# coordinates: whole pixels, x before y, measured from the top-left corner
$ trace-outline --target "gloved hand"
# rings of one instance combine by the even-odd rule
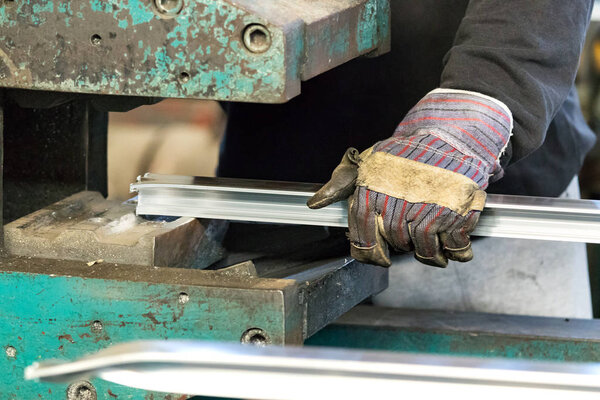
[[[511,112],[502,102],[479,93],[448,89],[436,89],[428,94],[408,113],[391,138],[377,143],[360,155],[356,149],[349,148],[329,181],[308,202],[309,208],[320,208],[344,199],[349,198],[349,235],[352,257],[361,262],[387,266],[391,265],[387,243],[399,251],[415,251],[416,259],[426,264],[441,267],[447,266],[448,259],[465,262],[473,258],[469,235],[475,227],[485,203],[485,190],[490,179],[499,179],[503,172],[498,160],[508,143],[513,124]]]

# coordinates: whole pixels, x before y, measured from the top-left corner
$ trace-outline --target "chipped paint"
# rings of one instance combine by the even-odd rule
[[[160,284],[99,278],[85,279],[75,276],[50,275],[0,271],[0,292],[4,296],[0,306],[0,336],[15,346],[17,356],[13,359],[0,356],[0,369],[4,378],[0,381],[1,398],[34,399],[63,400],[67,384],[59,384],[24,381],[24,368],[41,359],[73,359],[95,352],[112,344],[137,339],[183,339],[239,341],[242,334],[250,327],[259,326],[269,332],[270,337],[281,345],[288,330],[295,326],[286,314],[287,307],[283,306],[284,298],[278,288],[240,290],[199,284],[194,285]],[[138,390],[95,379],[93,383],[99,394],[110,390],[120,398],[139,399],[150,393],[157,399],[170,399],[169,395]],[[177,300],[182,290],[189,294],[191,300],[183,305]],[[96,320],[102,321],[102,331],[93,331],[93,325]],[[103,263],[98,270],[111,268]],[[303,331],[299,323],[298,332]],[[197,271],[200,276],[205,271]]]
[[[141,0],[86,0],[76,3],[64,1],[21,0],[16,7],[0,6],[0,29],[2,33],[0,48],[8,56],[4,61],[18,66],[18,71],[0,78],[0,86],[30,89],[84,93],[159,97],[198,98],[261,102],[282,102],[298,94],[304,64],[310,63],[311,75],[314,68],[323,71],[376,47],[382,42],[381,5],[389,0],[363,0],[364,4],[357,6],[356,0],[340,0],[340,10],[351,17],[331,19],[323,29],[309,34],[306,25],[299,19],[275,17],[277,24],[269,23],[269,10],[260,15],[251,11],[253,2],[246,0],[196,0],[188,3],[176,18],[162,19],[153,9],[152,2]],[[272,37],[271,47],[265,53],[255,54],[246,50],[242,42],[242,34],[246,24],[258,22],[267,25]],[[40,37],[47,38],[53,46],[37,46]],[[93,34],[100,36],[100,40],[90,41]],[[180,78],[181,73],[188,74],[184,82]],[[10,47],[7,38],[16,45]],[[0,71],[6,69],[0,63]]]

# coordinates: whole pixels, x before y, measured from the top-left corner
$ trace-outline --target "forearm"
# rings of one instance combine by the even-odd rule
[[[514,134],[507,152],[512,162],[521,159],[542,144],[548,126],[567,96],[574,80],[593,2],[592,0],[514,0],[510,1],[492,0],[471,0],[465,16],[457,33],[454,45],[446,57],[444,70],[441,79],[441,87],[476,91],[493,97],[505,103],[512,112],[514,119]]]

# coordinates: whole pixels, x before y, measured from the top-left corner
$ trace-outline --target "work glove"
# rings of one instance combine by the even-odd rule
[[[449,259],[464,262],[471,260],[473,256],[469,234],[474,230],[486,199],[485,190],[490,182],[501,178],[503,171],[498,160],[508,143],[513,124],[511,112],[502,102],[476,92],[447,89],[436,89],[428,94],[408,113],[391,138],[382,141],[361,153],[352,148],[347,150],[331,178],[307,203],[310,208],[321,208],[338,201],[348,199],[348,223],[352,257],[361,262],[390,267],[388,244],[398,251],[414,251],[416,259],[428,265],[446,267]]]

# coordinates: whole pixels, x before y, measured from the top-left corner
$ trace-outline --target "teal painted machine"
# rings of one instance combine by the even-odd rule
[[[150,220],[135,216],[135,205],[106,202],[107,111],[124,111],[167,98],[204,99],[269,103],[285,102],[301,93],[301,82],[359,56],[376,56],[390,50],[389,0],[360,0],[275,2],[247,0],[154,0],[24,1],[0,0],[0,126],[3,161],[2,185],[3,247],[0,257],[0,333],[1,361],[0,398],[13,399],[172,399],[172,395],[142,392],[101,382],[73,381],[69,385],[24,382],[23,368],[39,359],[67,359],[90,353],[114,343],[136,339],[190,338],[254,343],[299,344],[364,299],[387,286],[387,272],[330,254],[340,241],[321,243],[330,234],[313,228],[301,233],[273,227],[258,233],[253,227],[231,227],[222,247],[224,226],[194,219]],[[274,233],[282,240],[274,247],[264,247]]]
[[[2,170],[3,249],[0,258],[0,353],[0,399],[184,399],[170,394],[145,392],[97,380],[87,382],[74,378],[70,384],[24,382],[23,368],[40,359],[74,359],[119,342],[140,339],[203,339],[261,344],[345,346],[405,351],[583,361],[597,360],[600,350],[599,325],[594,321],[572,321],[520,318],[434,313],[418,313],[353,307],[387,286],[387,270],[347,260],[344,233],[314,228],[271,227],[256,225],[232,225],[224,238],[224,227],[196,219],[150,220],[134,216],[134,205],[106,202],[106,132],[108,111],[123,111],[166,98],[179,98],[282,103],[301,93],[301,82],[359,56],[376,56],[389,50],[389,4],[387,0],[298,0],[294,1],[246,0],[87,0],[76,2],[53,0],[0,0],[0,119]]]

